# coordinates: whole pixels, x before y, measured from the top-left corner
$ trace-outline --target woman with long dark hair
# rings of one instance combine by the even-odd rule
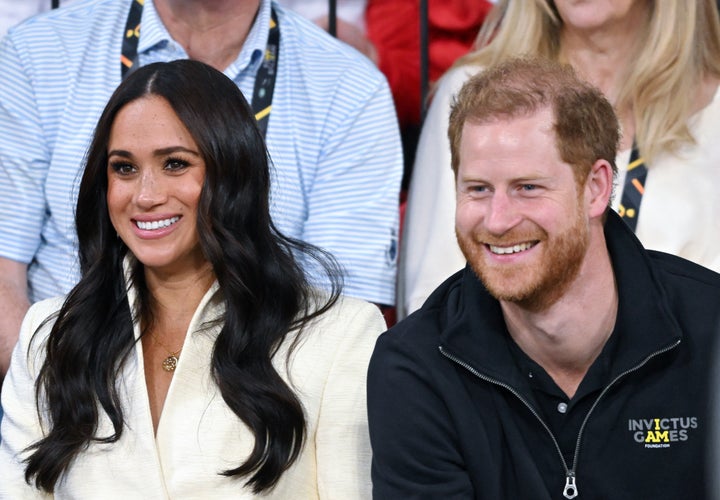
[[[365,411],[365,372],[374,341],[385,326],[377,307],[340,296],[339,272],[331,258],[318,249],[284,237],[275,228],[269,216],[270,169],[266,150],[252,113],[236,85],[219,72],[199,62],[185,60],[144,66],[129,76],[113,94],[98,123],[79,190],[76,218],[82,279],[67,297],[36,303],[27,314],[3,389],[0,498],[27,498],[32,495],[83,498],[241,498],[258,494],[279,498],[367,498],[370,493],[369,472],[370,452]],[[300,266],[300,259],[315,271],[335,275],[333,290],[318,292]]]

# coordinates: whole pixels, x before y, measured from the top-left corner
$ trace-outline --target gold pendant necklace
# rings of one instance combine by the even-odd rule
[[[158,340],[154,333],[151,333],[151,338],[152,336],[154,342],[161,347],[166,350],[169,354],[162,362],[162,367],[164,371],[169,372],[174,372],[177,366],[179,360],[179,356],[182,349],[182,347],[176,351],[172,351],[166,346]]]
[[[174,352],[169,353],[171,354],[162,361],[162,368],[167,372],[172,372],[176,369],[178,361],[180,350]]]

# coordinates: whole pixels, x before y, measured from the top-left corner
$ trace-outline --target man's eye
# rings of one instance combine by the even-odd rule
[[[537,187],[536,185],[532,184],[523,184],[521,188],[524,191],[532,191],[536,189]]]

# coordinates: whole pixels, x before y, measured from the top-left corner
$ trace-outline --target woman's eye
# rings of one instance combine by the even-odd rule
[[[176,158],[171,158],[166,161],[165,169],[173,171],[178,171],[183,169],[189,166],[189,162],[185,160],[180,159]]]
[[[128,175],[136,171],[132,164],[125,162],[121,162],[117,161],[115,162],[111,162],[110,166],[113,171],[121,175]]]

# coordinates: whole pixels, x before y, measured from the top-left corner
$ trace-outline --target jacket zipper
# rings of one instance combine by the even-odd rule
[[[636,365],[615,377],[602,391],[588,411],[580,427],[573,456],[572,469],[568,467],[557,440],[551,430],[532,405],[518,392],[510,385],[482,374],[470,365],[445,350],[443,346],[439,346],[440,353],[448,359],[461,366],[480,379],[487,382],[504,388],[517,397],[531,412],[549,435],[555,447],[565,471],[565,484],[562,495],[569,500],[578,496],[579,492],[576,481],[576,471],[583,432],[590,416],[602,398],[620,379],[642,367],[653,358],[678,346],[681,342],[679,338],[675,343],[653,352]]]

